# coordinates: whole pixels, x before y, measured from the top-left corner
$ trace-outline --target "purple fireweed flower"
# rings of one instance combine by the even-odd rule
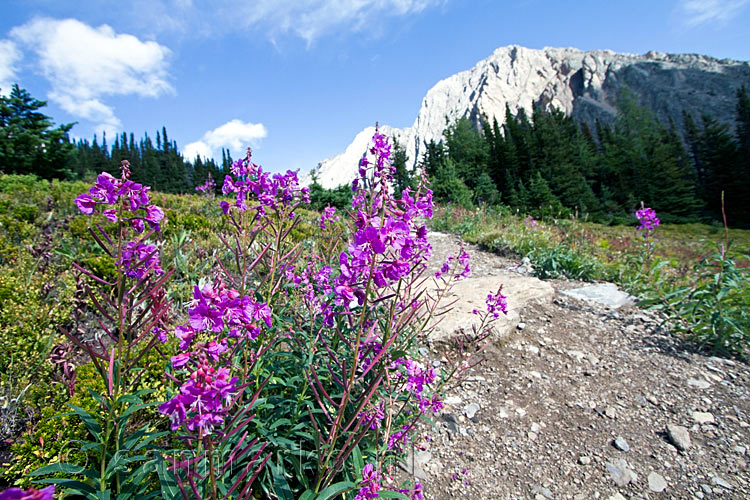
[[[266,172],[259,166],[251,161],[251,152],[249,148],[245,159],[236,161],[230,169],[236,180],[227,174],[221,191],[226,195],[232,193],[236,194],[234,205],[222,201],[220,205],[226,215],[233,209],[243,212],[251,208],[256,211],[255,218],[261,218],[266,214],[267,210],[284,211],[298,201],[309,202],[309,188],[300,188],[297,173],[293,171],[288,171],[284,174],[276,174],[272,175]],[[252,205],[247,205],[250,200]]]
[[[336,208],[329,205],[323,210],[323,212],[320,217],[320,221],[319,225],[321,229],[326,229],[326,223],[329,221],[337,221],[341,219],[336,215]]]
[[[178,325],[175,329],[175,336],[180,340],[179,349],[184,351],[189,347],[193,340],[195,335],[195,330],[189,325]]]
[[[636,212],[636,216],[640,223],[637,229],[640,230],[644,229],[648,231],[652,231],[659,226],[660,222],[656,215],[656,212],[651,208],[643,207]]]
[[[134,213],[134,217],[123,217],[124,221],[129,223],[136,233],[142,233],[145,229],[146,222],[152,230],[160,231],[160,222],[164,217],[164,212],[160,207],[150,204],[149,186],[144,186],[129,180],[129,166],[127,161],[122,161],[122,168],[123,175],[120,180],[105,172],[99,175],[95,184],[90,188],[88,193],[84,193],[75,198],[75,202],[80,211],[87,215],[93,214],[97,205],[103,205],[111,207],[103,209],[103,214],[110,222],[119,222],[120,216],[117,208],[111,208],[119,205],[120,210],[128,210]],[[140,211],[145,209],[145,217]]]
[[[379,497],[378,493],[381,489],[380,482],[380,475],[379,473],[372,464],[367,464],[363,467],[362,474],[362,480],[360,489],[354,500],[366,500]]]
[[[397,452],[403,451],[403,447],[410,439],[409,435],[410,427],[409,425],[404,425],[400,431],[395,432],[390,436],[388,440],[387,447],[390,450],[394,450]]]
[[[486,301],[487,310],[495,319],[500,317],[500,312],[507,315],[507,297],[501,293],[502,285],[495,294],[488,294]]]
[[[152,329],[152,333],[154,333],[161,344],[165,344],[167,341],[167,335],[165,331],[161,328],[154,326]]]
[[[55,485],[51,485],[40,490],[38,490],[32,487],[26,490],[14,487],[6,490],[0,493],[0,500],[53,500],[55,491]]]
[[[147,272],[152,272],[158,275],[164,274],[163,270],[160,266],[160,257],[157,248],[153,245],[133,242],[129,242],[123,247],[121,259],[115,263],[124,270],[125,275],[134,278],[141,279],[145,276]]]
[[[358,418],[360,419],[360,424],[368,426],[370,430],[374,430],[380,427],[383,419],[385,418],[384,404],[381,400],[381,402],[377,407],[371,408],[358,414]]]
[[[85,193],[78,196],[75,200],[75,202],[81,212],[87,215],[92,215],[97,204],[97,203],[89,194],[85,194]]]
[[[195,187],[195,190],[200,193],[208,195],[213,194],[216,187],[216,184],[212,177],[209,175],[204,183],[204,184]]]
[[[185,353],[181,353],[171,357],[170,359],[173,369],[179,369],[187,365],[191,357],[191,353],[187,352]]]
[[[216,426],[223,424],[224,418],[228,413],[232,401],[238,390],[237,383],[239,378],[230,376],[230,369],[225,367],[214,368],[205,355],[200,354],[196,355],[202,359],[190,375],[187,381],[182,384],[178,393],[173,398],[159,406],[159,411],[169,416],[172,430],[177,430],[183,423],[189,431],[197,431],[202,435],[211,434]]]

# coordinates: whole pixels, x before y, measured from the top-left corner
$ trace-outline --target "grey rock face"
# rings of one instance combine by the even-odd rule
[[[416,119],[411,127],[400,129],[381,127],[384,133],[397,136],[406,149],[409,160],[413,166],[420,159],[428,142],[441,140],[447,117],[451,123],[463,116],[477,122],[484,116],[504,122],[506,104],[513,114],[524,108],[529,117],[534,106],[559,109],[593,124],[597,118],[606,122],[615,117],[618,94],[625,85],[631,89],[643,105],[650,107],[662,121],[672,119],[679,129],[683,125],[682,112],[687,112],[698,120],[705,109],[722,122],[733,123],[735,119],[736,91],[741,85],[750,85],[750,67],[749,63],[693,54],[665,54],[651,51],[644,55],[615,53],[611,51],[583,51],[571,48],[546,48],[538,50],[515,46],[500,47],[489,57],[479,62],[472,68],[444,79],[427,92]],[[321,162],[318,168],[318,180],[325,188],[332,188],[351,181],[356,175],[357,164],[374,129],[370,127],[359,134],[344,153]]]

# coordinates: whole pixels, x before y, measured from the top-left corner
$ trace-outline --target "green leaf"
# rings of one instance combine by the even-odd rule
[[[315,498],[315,493],[311,490],[306,490],[299,498],[298,500],[310,500],[314,498]]]
[[[28,475],[30,476],[34,476],[50,474],[54,473],[79,474],[83,473],[85,468],[79,465],[67,463],[55,463],[40,468],[35,470]]]
[[[279,499],[288,500],[294,500],[294,497],[285,476],[283,467],[280,465],[273,465],[271,468],[273,479],[275,492]],[[279,460],[281,463],[281,458],[279,455]]]
[[[355,483],[348,481],[343,481],[329,486],[319,493],[315,500],[327,500],[339,495],[356,487]]]
[[[96,490],[90,485],[80,481],[63,478],[45,478],[43,479],[32,481],[36,484],[52,484],[64,488],[68,488],[78,495],[82,495],[91,498],[91,495],[96,495]]]
[[[73,409],[74,413],[78,415],[83,423],[91,434],[96,440],[101,440],[101,432],[102,430],[100,425],[95,419],[95,418],[83,409],[77,406],[67,403],[70,408]]]
[[[181,496],[181,492],[177,484],[177,480],[173,472],[169,471],[163,458],[160,453],[155,453],[157,475],[158,475],[160,483],[162,496],[163,500],[172,500]]]
[[[96,498],[99,500],[111,500],[111,494],[110,490],[107,490],[103,491],[97,491],[96,494]]]
[[[364,463],[362,455],[358,444],[352,449],[352,458],[354,462],[355,469],[357,473],[361,473],[361,472],[364,467]]]
[[[405,500],[410,500],[409,496],[406,495],[400,492],[395,491],[391,490],[381,490],[377,493],[379,498],[395,498]]]
[[[127,463],[125,454],[126,452],[122,450],[118,450],[113,456],[107,465],[105,472],[105,478],[109,479],[112,474],[113,473],[125,467],[126,462]]]

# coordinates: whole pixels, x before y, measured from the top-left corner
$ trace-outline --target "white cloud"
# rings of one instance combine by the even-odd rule
[[[226,148],[236,157],[243,156],[248,145],[254,145],[267,136],[267,130],[262,123],[255,124],[234,119],[212,130],[206,132],[201,139],[186,145],[183,150],[183,155],[187,160],[192,160],[198,155],[204,158],[218,158],[221,148]]]
[[[74,19],[57,20],[46,18],[37,18],[10,31],[12,37],[38,55],[38,66],[51,85],[48,97],[74,116],[95,122],[99,130],[114,132],[121,126],[120,120],[115,116],[114,109],[103,101],[107,96],[124,95],[136,95],[146,97],[157,97],[173,90],[167,79],[167,59],[170,53],[169,49],[152,41],[142,41],[133,35],[117,34],[108,24],[95,28]]]
[[[272,36],[278,33],[294,33],[310,43],[320,36],[340,29],[357,32],[366,30],[368,26],[377,26],[385,17],[410,15],[419,13],[430,6],[441,2],[433,0],[270,0],[241,2],[245,21],[250,25],[265,25],[270,26]]]
[[[202,35],[219,34],[232,30],[236,31],[251,28],[265,32],[272,40],[280,35],[291,34],[306,40],[309,44],[323,35],[338,32],[359,32],[371,29],[378,33],[385,18],[418,14],[430,7],[443,3],[447,0],[226,0],[222,2],[179,0],[135,0],[135,5],[140,7],[132,9],[140,21],[156,32],[165,31],[179,31],[193,36],[197,33]]]
[[[18,50],[13,42],[9,40],[0,40],[0,95],[8,95],[11,89],[12,84],[16,82],[16,73],[17,69],[16,64],[21,58],[21,54]]]
[[[685,23],[689,28],[708,23],[712,23],[725,24],[733,19],[750,0],[682,0],[679,5],[678,10]]]

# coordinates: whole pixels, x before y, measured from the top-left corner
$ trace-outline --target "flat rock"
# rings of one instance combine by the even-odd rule
[[[480,410],[480,405],[476,403],[470,403],[464,407],[464,413],[466,417],[470,419],[474,418],[475,414]]]
[[[591,285],[564,291],[562,293],[571,297],[582,300],[593,302],[614,308],[619,308],[626,305],[630,305],[635,303],[635,298],[625,292],[621,291],[615,284],[609,283],[600,283],[602,284]]]
[[[472,313],[474,309],[485,311],[487,295],[496,292],[499,286],[503,286],[502,293],[507,297],[508,315],[502,314],[493,324],[492,335],[495,340],[502,339],[517,328],[520,318],[520,313],[532,301],[550,303],[554,295],[554,289],[550,284],[533,277],[523,276],[507,271],[498,271],[497,276],[475,276],[456,282],[451,290],[444,298],[443,303],[447,304],[457,300],[450,313],[442,316],[442,320],[430,334],[430,339],[437,342],[445,342],[450,340],[455,332],[462,330],[471,332],[472,327],[480,324],[479,316]],[[426,286],[430,293],[434,295],[434,284]]]
[[[690,378],[687,382],[688,385],[699,389],[706,389],[710,387],[710,383],[707,381],[702,379],[698,379]]]
[[[659,474],[655,472],[651,472],[648,476],[648,485],[650,490],[658,493],[667,488],[667,484],[664,478]]]
[[[668,436],[671,442],[681,451],[685,451],[690,448],[691,442],[688,430],[685,427],[674,424],[667,424],[666,428]]]
[[[630,448],[628,444],[625,439],[621,437],[617,437],[613,442],[614,446],[618,449],[625,452],[629,451]]]
[[[622,459],[619,459],[614,462],[607,462],[606,467],[613,481],[620,487],[625,487],[631,482],[635,482],[637,479],[637,475],[631,470],[626,461]]]
[[[720,477],[716,476],[715,476],[713,477],[712,478],[712,483],[717,486],[730,490],[734,487],[730,484],[725,480]]]
[[[705,412],[695,411],[692,413],[692,417],[695,422],[699,424],[711,424],[715,423],[714,415],[709,412]]]
[[[400,464],[402,469],[409,474],[419,479],[423,480],[427,480],[427,475],[423,467],[432,459],[432,454],[428,451],[420,451],[416,453],[412,453],[412,449],[408,449],[405,461]]]

